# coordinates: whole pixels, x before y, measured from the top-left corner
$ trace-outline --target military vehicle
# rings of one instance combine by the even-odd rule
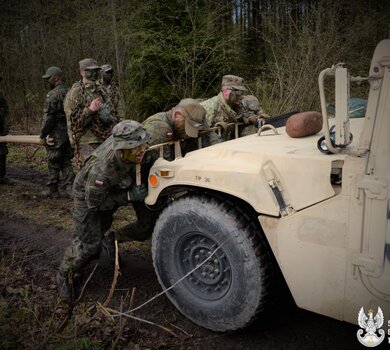
[[[390,40],[383,40],[376,47],[367,77],[352,77],[342,64],[323,70],[318,78],[324,127],[321,134],[298,139],[289,138],[284,129],[265,125],[255,134],[189,153],[182,159],[179,144],[174,143],[177,160],[170,162],[159,158],[149,172],[149,194],[145,202],[153,209],[162,210],[153,233],[152,248],[154,266],[160,283],[175,306],[192,321],[204,327],[217,331],[229,331],[243,328],[265,313],[270,305],[275,305],[274,299],[280,297],[279,288],[284,282],[299,308],[356,324],[360,308],[377,310],[379,306],[390,320],[390,227],[389,222],[390,140],[388,136],[390,129]],[[349,85],[354,82],[369,83],[368,103],[365,118],[350,120],[348,116]],[[324,79],[335,76],[335,119],[327,117]],[[39,144],[39,135],[9,135],[0,137],[0,142]],[[162,155],[162,145],[152,147],[159,148]]]
[[[152,245],[153,263],[160,283],[172,303],[186,316],[197,324],[215,331],[229,331],[246,327],[265,312],[277,294],[279,270],[298,307],[340,320],[357,323],[359,309],[382,309],[385,317],[390,318],[390,228],[389,193],[390,171],[390,40],[384,40],[377,45],[367,77],[352,77],[343,65],[336,65],[321,72],[318,78],[324,127],[319,134],[302,138],[290,138],[283,127],[240,138],[189,153],[170,162],[161,158],[156,161],[149,174],[149,192],[146,202],[151,208],[170,202],[162,210],[153,232]],[[366,84],[369,88],[367,111],[364,118],[350,120],[348,108],[350,85],[355,82]],[[326,79],[335,81],[335,117],[328,119],[324,84]]]

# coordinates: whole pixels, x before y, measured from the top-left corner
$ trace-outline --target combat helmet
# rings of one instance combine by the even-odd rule
[[[258,99],[253,95],[244,95],[241,101],[242,107],[247,111],[255,112],[255,113],[259,112],[260,108],[260,104]]]
[[[146,143],[150,140],[150,135],[143,126],[143,125],[138,122],[131,120],[123,120],[114,126],[112,131],[113,141],[113,150],[132,149]]]

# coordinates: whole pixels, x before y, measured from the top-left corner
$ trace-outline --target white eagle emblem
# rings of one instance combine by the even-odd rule
[[[357,333],[357,338],[361,344],[367,347],[374,347],[382,343],[385,336],[384,330],[378,328],[382,327],[384,320],[384,316],[382,311],[379,306],[377,313],[373,318],[373,310],[371,309],[368,310],[368,318],[364,311],[363,306],[358,313],[358,322],[359,326],[363,329],[359,329]],[[363,328],[366,333],[363,337],[362,334],[364,333]],[[378,337],[376,333],[377,332],[381,335]]]

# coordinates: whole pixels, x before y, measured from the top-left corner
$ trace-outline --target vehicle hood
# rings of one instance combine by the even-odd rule
[[[263,135],[251,135],[219,144],[189,153],[184,157],[171,162],[161,159],[157,160],[149,174],[157,174],[160,169],[168,169],[174,176],[170,178],[160,178],[159,185],[155,188],[149,187],[149,194],[146,200],[146,204],[154,204],[159,194],[164,188],[177,185],[186,185],[212,189],[238,197],[249,203],[259,213],[275,216],[280,215],[280,208],[270,186],[270,178],[274,177],[284,199],[293,209],[297,211],[334,196],[335,192],[330,182],[332,162],[339,160],[345,160],[349,156],[345,154],[327,155],[320,152],[317,148],[317,141],[324,133],[302,138],[289,138],[284,128],[278,128],[279,135],[274,135],[272,131],[267,132]],[[362,120],[353,120],[350,125],[355,124],[358,130],[361,129]]]

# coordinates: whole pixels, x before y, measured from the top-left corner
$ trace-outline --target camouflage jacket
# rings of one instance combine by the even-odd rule
[[[253,109],[249,106],[243,105],[241,102],[240,104],[237,113],[237,119],[240,121],[245,122],[244,120],[246,117],[254,115],[258,117],[259,118],[267,118],[270,116],[266,114],[260,106],[259,104],[258,107],[259,108]]]
[[[237,114],[225,101],[222,92],[220,94],[209,99],[199,103],[205,108],[207,114],[206,115],[207,120],[211,128],[218,123],[232,123],[237,121]],[[229,139],[233,138],[234,132],[234,126],[228,130],[223,130],[221,138],[225,141]]]
[[[179,140],[179,136],[174,133],[174,125],[171,116],[171,111],[166,112],[161,112],[151,116],[144,121],[143,125],[151,136],[151,138],[147,145],[151,146],[166,142]],[[187,138],[181,140],[180,145],[182,156],[189,152],[198,149],[198,138]],[[202,134],[202,148],[221,142],[219,136],[214,132]],[[174,160],[174,145],[169,146],[164,146],[164,158],[168,160]],[[155,161],[159,156],[159,150],[148,152],[145,158],[145,162]]]
[[[119,89],[116,84],[112,82],[111,84],[107,85],[103,84],[103,81],[100,81],[101,86],[106,95],[111,102],[113,106],[113,111],[112,109],[111,114],[115,120],[115,124],[125,119],[125,111],[123,103]]]
[[[9,132],[9,109],[6,100],[0,92],[0,136],[3,136],[8,134]]]
[[[58,148],[64,144],[68,142],[66,115],[65,114],[63,104],[65,96],[68,91],[68,89],[65,85],[61,84],[53,88],[46,96],[44,104],[42,125],[40,133],[40,138],[46,138],[49,134],[54,140],[54,146],[49,146],[53,148]]]
[[[174,126],[173,122],[171,118],[171,111],[166,112],[161,112],[156,114],[149,117],[142,123],[145,128],[148,132],[150,134],[151,138],[148,143],[149,146],[151,146],[166,142],[177,140],[179,139],[174,132]],[[164,146],[164,158],[168,160],[174,160],[174,155],[173,146]],[[146,156],[146,161],[148,162],[156,160],[159,156],[159,151],[158,150],[154,151],[150,151]]]
[[[110,114],[113,107],[111,102],[107,97],[100,84],[93,82],[89,82],[85,84],[81,81],[73,84],[72,88],[67,93],[64,104],[64,108],[67,120],[68,135],[72,146],[76,148],[77,152],[78,145],[88,143],[101,143],[110,136],[112,128],[115,124],[115,120]],[[89,105],[95,98],[99,98],[104,104],[100,111],[94,112],[89,109]]]
[[[120,206],[128,203],[127,193],[136,183],[135,165],[123,163],[115,154],[112,148],[113,137],[111,135],[107,140],[96,149],[88,159],[84,166],[77,175],[73,185],[73,194],[76,201],[84,201],[89,209],[98,211],[103,210],[114,210]],[[77,219],[84,219],[78,216],[86,215],[85,211],[78,213],[75,207],[73,213]],[[86,206],[79,206],[82,208]]]

